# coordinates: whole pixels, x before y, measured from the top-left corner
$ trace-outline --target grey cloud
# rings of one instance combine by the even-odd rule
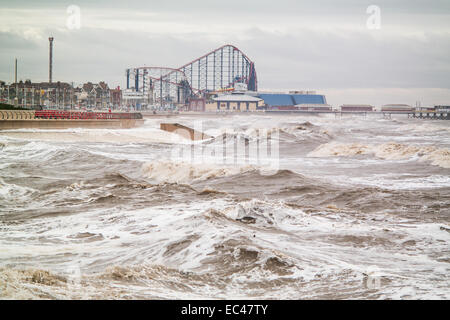
[[[0,33],[0,42],[3,49],[0,55],[0,79],[12,79],[12,62],[15,55],[20,55],[19,71],[22,79],[30,78],[36,81],[47,80],[48,56],[47,34],[55,36],[54,77],[66,81],[82,82],[106,80],[112,85],[125,84],[124,69],[131,66],[152,65],[177,67],[227,42],[236,45],[255,61],[261,88],[329,89],[340,90],[347,88],[450,88],[449,74],[450,68],[450,37],[449,30],[450,1],[375,1],[383,10],[382,31],[368,31],[364,27],[366,17],[365,9],[372,1],[323,1],[319,3],[290,1],[264,1],[252,2],[231,0],[227,2],[205,2],[194,0],[188,4],[183,1],[127,3],[110,1],[93,4],[82,1],[58,2],[46,1],[40,4],[40,8],[78,4],[84,13],[99,19],[96,27],[86,24],[80,30],[68,31],[63,26],[47,25],[41,19],[37,22],[30,21],[30,27],[40,31],[43,38],[39,41],[26,39],[18,33]],[[116,27],[114,22],[129,22],[133,27],[146,20],[153,12],[162,12],[153,19],[170,24],[182,21],[192,21],[195,31],[148,28],[139,31]],[[300,21],[304,16],[312,20],[312,26],[299,26],[287,24],[294,21],[296,14]],[[339,25],[349,23],[360,27],[353,30]],[[264,28],[273,20],[279,28]],[[317,23],[329,27],[322,30],[313,21],[317,14]],[[246,24],[245,15],[253,22]]]
[[[281,86],[286,87],[292,86],[305,87],[332,87],[336,88],[355,87],[440,87],[450,88],[448,77],[450,62],[444,55],[450,51],[450,35],[429,34],[423,41],[414,41],[393,37],[384,37],[376,38],[368,34],[355,32],[351,34],[342,35],[305,30],[298,30],[288,35],[278,35],[262,32],[253,39],[242,44],[252,51],[262,83],[269,87]]]
[[[1,46],[3,52],[7,50],[9,51],[18,50],[32,50],[37,48],[38,46],[35,40],[30,40],[25,38],[19,34],[18,33],[8,32],[0,32],[0,48]]]
[[[343,35],[304,29],[293,30],[291,34],[276,34],[253,28],[242,32],[247,40],[238,40],[231,36],[228,40],[239,47],[255,61],[261,86],[272,87],[297,87],[311,88],[328,87],[338,88],[353,87],[433,87],[450,88],[448,77],[450,62],[446,53],[450,52],[450,35],[428,34],[423,39],[414,41],[410,39],[394,37],[374,37],[369,33],[355,32]],[[122,83],[125,68],[140,65],[153,65],[178,67],[224,43],[209,40],[207,33],[178,36],[150,34],[143,32],[112,31],[85,28],[75,32],[53,32],[55,39],[55,77],[76,81],[87,79],[107,80]],[[40,44],[23,57],[23,63],[29,62],[33,64],[29,70],[30,77],[46,78],[48,42],[44,38]],[[11,56],[15,49],[8,50]]]
[[[221,14],[222,13],[232,13],[236,14],[243,13],[248,15],[265,13],[287,15],[303,13],[308,14],[316,14],[320,15],[335,14],[358,13],[362,8],[366,8],[370,5],[377,5],[393,13],[424,14],[446,14],[450,13],[450,2],[446,0],[353,0],[343,0],[339,1],[333,0],[302,1],[296,0],[280,0],[276,1],[270,0],[230,0],[226,1],[196,0],[185,1],[179,0],[146,0],[124,1],[98,0],[94,2],[89,0],[79,0],[75,1],[71,0],[39,0],[41,1],[27,0],[29,1],[11,2],[5,2],[1,3],[2,7],[29,8],[47,8],[66,7],[73,4],[86,8],[109,9],[127,9],[148,10],[158,12],[175,12],[188,13],[205,12]]]

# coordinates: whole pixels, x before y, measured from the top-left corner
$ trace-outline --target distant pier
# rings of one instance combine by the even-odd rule
[[[305,114],[303,115],[333,114],[337,117],[341,117],[344,115],[359,115],[365,117],[368,115],[381,115],[385,118],[391,118],[392,115],[407,115],[408,118],[426,119],[433,120],[450,120],[450,111],[385,111],[314,111],[292,110],[266,110],[265,113],[276,114]]]
[[[450,111],[441,111],[437,112],[433,111],[428,112],[421,111],[417,112],[408,113],[408,118],[428,119],[433,120],[450,120]]]

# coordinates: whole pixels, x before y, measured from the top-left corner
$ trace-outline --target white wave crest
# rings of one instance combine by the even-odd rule
[[[313,151],[308,154],[309,157],[321,157],[344,156],[369,155],[374,155],[379,158],[389,160],[397,160],[408,159],[418,157],[420,161],[429,161],[433,165],[439,166],[443,168],[450,168],[450,149],[446,148],[439,148],[435,146],[421,146],[401,144],[393,142],[376,145],[367,145],[359,143],[351,143],[349,144],[343,143],[332,142],[321,145]]]
[[[215,164],[201,163],[176,162],[168,160],[164,161],[160,160],[143,164],[142,171],[145,176],[160,183],[187,183],[197,181],[206,180],[214,178],[230,176],[256,170],[258,169],[252,165],[238,166],[220,166]]]

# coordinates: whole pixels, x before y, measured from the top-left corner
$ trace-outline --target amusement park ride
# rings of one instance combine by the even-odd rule
[[[246,88],[251,91],[257,91],[257,79],[255,65],[243,52],[236,47],[231,45],[224,45],[178,68],[158,67],[138,67],[126,69],[127,85],[128,91],[133,91],[144,99],[149,105],[186,104],[190,98],[201,98],[207,95],[222,92],[233,91],[236,84],[245,84]]]

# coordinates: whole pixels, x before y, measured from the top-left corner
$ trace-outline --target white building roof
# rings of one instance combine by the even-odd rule
[[[382,106],[389,107],[411,107],[410,105],[404,104],[386,104]]]
[[[372,105],[362,104],[345,104],[341,105],[341,107],[373,107]]]
[[[324,104],[316,104],[308,103],[304,103],[302,104],[297,104],[294,106],[301,107],[329,107],[332,105]]]
[[[247,95],[241,94],[232,94],[228,95],[224,95],[213,98],[213,100],[221,102],[221,101],[226,102],[258,102],[262,100],[262,99]]]

